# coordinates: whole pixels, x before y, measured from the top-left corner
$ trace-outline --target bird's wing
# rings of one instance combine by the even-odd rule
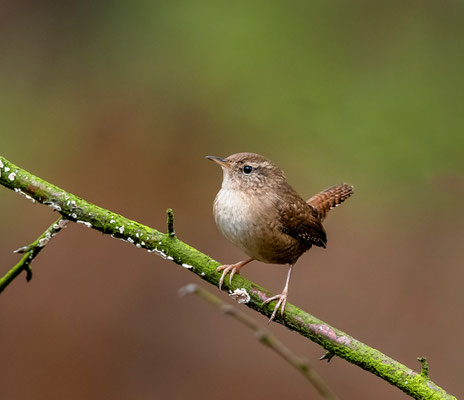
[[[332,208],[336,207],[348,198],[353,194],[353,186],[345,183],[344,184],[333,186],[313,196],[306,202],[315,209],[321,221],[324,220],[327,214]]]
[[[300,201],[284,202],[279,209],[279,213],[281,225],[281,230],[286,234],[294,238],[308,246],[309,249],[312,245],[314,245],[325,248],[327,241],[326,234],[316,210],[311,206],[307,204],[301,199]]]

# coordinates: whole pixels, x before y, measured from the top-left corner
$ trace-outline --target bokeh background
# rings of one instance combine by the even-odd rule
[[[164,231],[166,207],[173,207],[178,237],[223,263],[240,260],[243,254],[219,234],[212,218],[212,202],[221,182],[221,170],[203,158],[207,155],[225,156],[243,150],[267,155],[285,170],[292,185],[305,197],[343,180],[355,185],[356,195],[331,214],[325,224],[329,235],[328,249],[313,249],[299,260],[289,289],[291,302],[414,369],[419,369],[418,356],[427,356],[433,380],[459,398],[463,396],[464,267],[462,263],[464,174],[463,128],[464,6],[460,1],[259,1],[83,1],[75,2],[4,0],[0,2],[0,110],[1,154],[29,171],[92,202]],[[101,399],[212,398],[318,398],[316,392],[298,373],[257,342],[252,332],[196,297],[179,298],[177,290],[191,281],[216,290],[175,264],[81,226],[71,225],[52,241],[33,264],[34,278],[28,285],[21,276],[0,297],[0,383],[2,399]],[[317,360],[324,353],[321,347],[274,323],[269,328],[298,354],[307,357],[342,399],[406,399],[406,395],[376,377],[337,358],[329,364]],[[0,231],[1,275],[20,259],[11,251],[34,240],[57,216],[49,208],[33,204],[5,188],[0,189]],[[253,263],[242,274],[276,292],[282,290],[287,268]],[[265,318],[241,307],[265,324]]]

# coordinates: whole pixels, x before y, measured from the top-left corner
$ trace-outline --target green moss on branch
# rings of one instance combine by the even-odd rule
[[[35,241],[28,245],[20,248],[15,251],[15,253],[20,253],[24,254],[21,260],[2,277],[0,279],[0,294],[22,271],[26,271],[26,280],[29,282],[32,278],[32,273],[31,264],[33,260],[48,243],[52,237],[58,233],[66,225],[67,221],[61,217],[48,227]]]
[[[155,253],[184,267],[197,275],[202,279],[216,286],[218,285],[221,274],[216,272],[219,263],[180,240],[170,232],[163,234],[154,229],[92,204],[29,173],[0,156],[0,183],[5,186],[52,208],[58,212],[65,218],[118,238]],[[380,377],[398,388],[415,399],[456,399],[431,381],[427,376],[414,371],[385,355],[379,351],[370,347],[291,304],[287,303],[283,318],[279,312],[276,321],[308,338],[330,352]],[[235,275],[230,285],[227,278],[223,285],[223,290],[232,294],[247,291],[246,305],[269,318],[272,313],[275,302],[263,305],[263,301],[272,295],[269,291],[239,275]]]

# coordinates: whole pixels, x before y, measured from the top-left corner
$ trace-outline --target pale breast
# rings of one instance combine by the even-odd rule
[[[220,231],[228,240],[241,247],[241,243],[244,235],[248,236],[249,226],[253,216],[252,210],[247,199],[243,196],[241,191],[221,189],[217,195],[214,204],[214,211],[215,221]]]
[[[229,240],[240,248],[248,255],[254,259],[268,263],[287,263],[294,262],[301,254],[298,241],[282,232],[276,208],[271,198],[264,196],[245,196],[241,190],[221,189],[217,195],[214,204],[214,213],[216,224],[223,235]]]

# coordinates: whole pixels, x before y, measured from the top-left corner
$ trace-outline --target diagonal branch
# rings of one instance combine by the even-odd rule
[[[65,218],[131,243],[150,252],[154,252],[164,258],[173,261],[194,273],[204,280],[216,286],[219,282],[220,274],[215,271],[221,264],[168,233],[164,234],[154,229],[92,204],[29,173],[0,156],[0,184],[25,195],[56,210]],[[398,388],[415,399],[456,399],[430,380],[428,376],[416,372],[389,357],[377,350],[370,347],[291,304],[287,303],[284,315],[276,317],[276,321],[308,338],[330,352],[380,377]],[[272,294],[267,290],[237,274],[230,284],[227,279],[222,289],[238,296],[240,301],[269,318],[276,303],[262,304]]]
[[[20,248],[14,251],[16,253],[25,253],[21,260],[2,277],[0,279],[0,294],[22,271],[26,271],[26,280],[29,282],[32,278],[32,270],[30,266],[33,260],[48,243],[52,237],[58,233],[63,227],[65,227],[68,221],[62,217],[61,217],[47,228],[35,241],[28,245]]]
[[[308,362],[295,354],[286,346],[281,342],[265,328],[261,326],[258,322],[239,309],[224,302],[219,298],[213,294],[199,286],[193,283],[185,286],[179,290],[179,294],[183,296],[189,294],[195,294],[201,298],[216,306],[226,314],[233,317],[240,322],[254,331],[259,341],[264,345],[275,351],[279,355],[292,366],[298,370],[314,387],[324,399],[331,400],[340,400],[340,399]]]

